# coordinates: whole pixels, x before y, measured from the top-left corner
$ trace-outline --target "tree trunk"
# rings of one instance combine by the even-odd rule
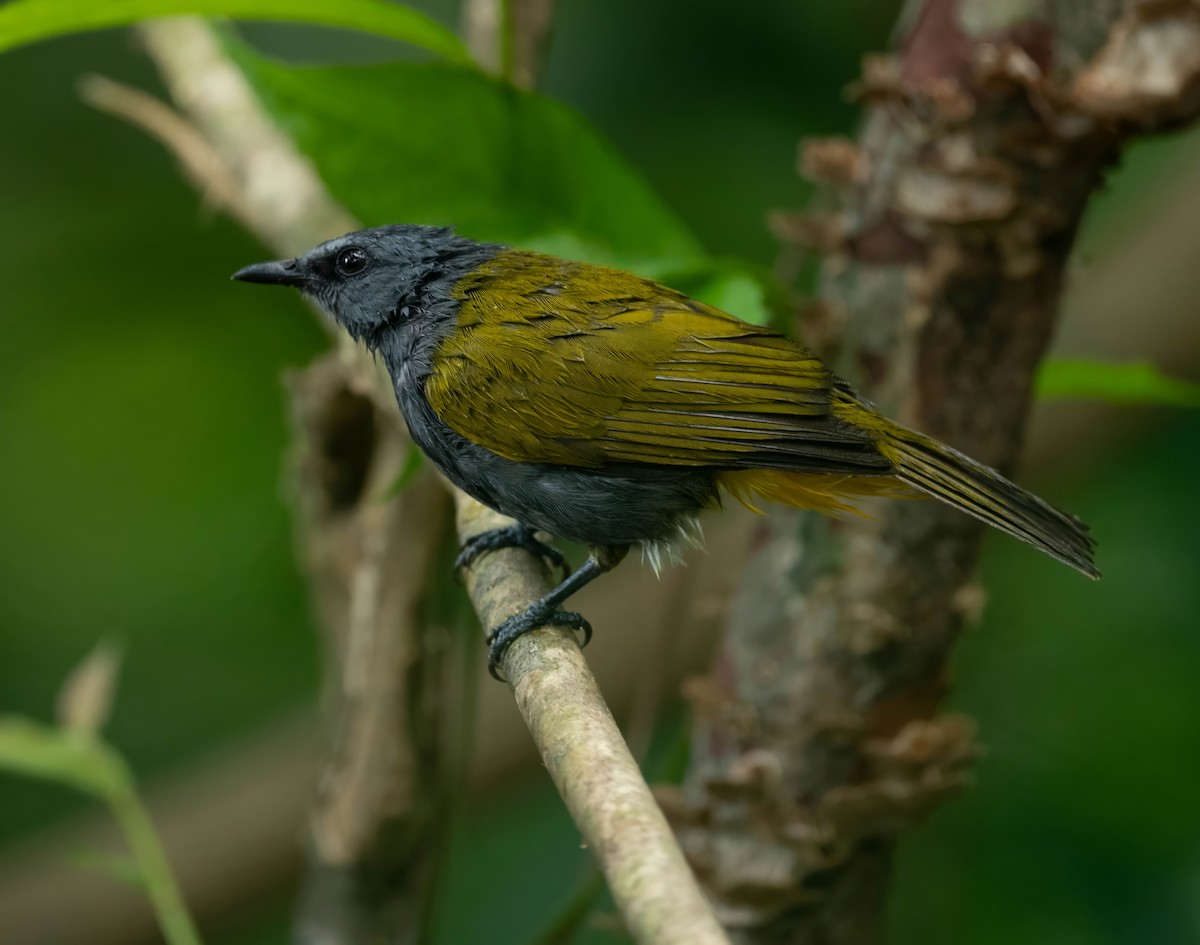
[[[823,253],[822,300],[805,332],[841,374],[890,415],[1004,471],[1010,469],[1021,445],[1033,375],[1052,333],[1071,247],[1087,201],[1130,136],[1189,122],[1200,107],[1200,9],[1194,3],[1032,2],[999,5],[983,0],[922,0],[905,10],[898,52],[868,61],[857,93],[868,109],[858,141],[813,141],[802,150],[801,169],[824,186],[816,212],[776,220],[781,235]],[[970,720],[936,713],[946,689],[948,655],[963,626],[979,613],[984,594],[972,580],[982,525],[938,502],[879,502],[868,519],[837,521],[797,513],[764,519],[758,550],[747,568],[712,680],[700,694],[691,770],[671,807],[684,847],[739,942],[859,945],[878,939],[896,837],[964,787],[975,751]]]

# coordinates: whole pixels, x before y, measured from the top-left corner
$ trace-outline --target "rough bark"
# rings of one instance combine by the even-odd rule
[[[815,141],[802,150],[801,170],[827,186],[815,213],[776,220],[780,234],[824,253],[823,302],[808,328],[839,371],[886,412],[1002,470],[1010,469],[1021,441],[1033,373],[1053,330],[1070,249],[1086,202],[1129,137],[1191,121],[1200,106],[1200,8],[1191,2],[991,4],[983,0],[923,0],[906,11],[902,43],[896,55],[869,60],[857,93],[869,109],[858,141]],[[976,750],[969,720],[936,713],[947,684],[946,661],[963,625],[976,615],[984,598],[972,577],[982,526],[935,502],[894,502],[873,508],[870,521],[777,516],[764,526],[760,549],[748,566],[712,681],[695,695],[699,711],[692,768],[672,807],[681,840],[736,939],[748,943],[861,943],[877,940],[896,836],[964,788]]]

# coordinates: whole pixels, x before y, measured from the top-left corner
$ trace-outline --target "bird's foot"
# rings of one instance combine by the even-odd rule
[[[570,566],[562,553],[552,546],[537,539],[534,530],[528,526],[518,523],[512,525],[483,532],[472,537],[463,544],[455,561],[455,569],[458,574],[473,564],[479,557],[488,552],[511,547],[519,547],[543,558],[553,567],[560,569],[564,580],[571,574]]]
[[[489,648],[488,670],[494,679],[504,681],[497,671],[500,661],[510,645],[519,637],[535,629],[545,626],[558,626],[567,627],[583,633],[582,647],[587,646],[592,636],[592,626],[580,613],[555,609],[554,605],[542,606],[534,605],[506,620],[488,634],[487,641]]]

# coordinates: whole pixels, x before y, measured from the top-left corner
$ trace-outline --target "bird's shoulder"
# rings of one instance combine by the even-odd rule
[[[768,351],[789,362],[805,361],[817,365],[816,357],[772,329],[752,324],[650,279],[621,270],[526,251],[506,250],[461,278],[450,293],[458,303],[457,328],[442,354],[461,354],[470,347],[475,357],[485,356],[484,348],[508,355],[513,347],[503,342],[518,330],[529,346],[544,342],[568,356],[573,343],[594,351],[636,344],[643,360],[668,357],[680,347],[717,360],[725,346],[737,351],[749,345],[765,355]]]
[[[580,316],[599,317],[634,306],[681,306],[687,297],[650,279],[610,267],[568,260],[532,251],[502,250],[489,260],[462,277],[453,288],[452,295],[461,302],[460,324],[484,324],[496,318],[531,317],[547,312],[565,317]]]

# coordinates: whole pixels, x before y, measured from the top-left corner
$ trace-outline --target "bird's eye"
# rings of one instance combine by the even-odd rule
[[[354,246],[343,250],[338,254],[335,265],[338,273],[344,276],[349,276],[359,274],[366,268],[369,261],[368,253],[361,249]]]

